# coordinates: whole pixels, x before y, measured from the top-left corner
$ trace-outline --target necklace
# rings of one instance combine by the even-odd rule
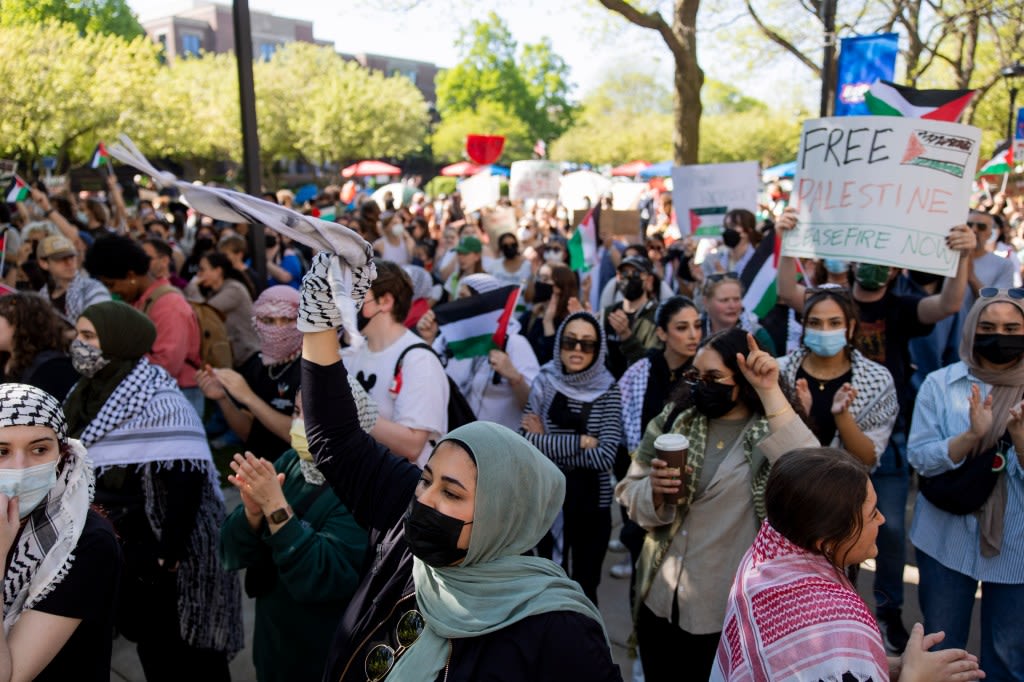
[[[716,444],[716,450],[720,450],[724,449],[725,445],[725,444],[724,440],[719,440]]]
[[[281,369],[280,369],[275,376],[272,365],[267,367],[268,374],[272,380],[276,381],[291,367],[294,362],[298,359],[299,355],[298,354],[290,360],[284,362],[279,365]]]

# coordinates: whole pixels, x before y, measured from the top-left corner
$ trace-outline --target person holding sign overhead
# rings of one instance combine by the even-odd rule
[[[928,335],[935,323],[959,311],[967,289],[971,254],[977,243],[976,233],[966,225],[962,224],[951,228],[945,241],[949,250],[960,253],[955,277],[947,278],[940,292],[929,296],[895,293],[891,287],[899,273],[899,269],[867,262],[854,263],[854,282],[851,295],[860,313],[854,343],[868,359],[885,366],[891,374],[897,389],[900,411],[888,445],[871,477],[879,499],[878,507],[889,521],[879,532],[877,566],[874,589],[877,606],[876,612],[887,648],[893,653],[903,652],[909,637],[901,617],[905,555],[905,509],[909,483],[909,472],[906,462],[906,436],[914,398],[909,380],[912,370],[908,343],[910,339]],[[797,266],[793,257],[783,255],[780,260],[777,279],[779,300],[796,310],[803,310],[807,288],[796,280]],[[784,232],[797,228],[797,211],[789,207],[778,220],[777,228]]]

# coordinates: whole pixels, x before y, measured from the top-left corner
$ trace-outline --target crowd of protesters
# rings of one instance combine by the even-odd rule
[[[779,259],[775,307],[745,310],[743,297],[781,234],[798,223],[779,191],[769,191],[763,212],[729,211],[721,238],[700,242],[675,232],[669,195],[645,194],[635,240],[599,229],[595,263],[585,270],[572,260],[570,213],[555,204],[512,205],[517,224],[495,229],[489,210],[465,212],[459,194],[375,200],[331,185],[303,205],[287,189],[262,197],[303,213],[331,218],[373,247],[375,279],[358,297],[354,328],[345,328],[330,292],[338,258],[265,230],[266,275],[253,269],[251,226],[214,220],[167,193],[129,205],[112,174],[105,192],[83,195],[32,188],[31,200],[4,207],[0,350],[0,548],[6,559],[0,679],[107,679],[113,633],[134,642],[147,679],[231,679],[227,663],[244,648],[241,599],[256,599],[255,632],[249,645],[259,680],[621,679],[596,602],[608,552],[623,553],[610,575],[629,579],[634,680],[1021,680],[1024,676],[1024,401],[1024,199],[979,194],[945,242],[961,259],[949,278],[864,263]],[[457,358],[437,319],[442,306],[511,286],[522,292],[503,346]],[[908,631],[903,612],[907,501],[916,487],[910,530],[925,622]],[[685,467],[669,467],[654,443],[662,434],[683,434],[689,443]],[[983,591],[979,658],[966,652],[977,584]],[[856,594],[859,565],[873,559],[874,614]],[[217,461],[242,502],[226,510]]]

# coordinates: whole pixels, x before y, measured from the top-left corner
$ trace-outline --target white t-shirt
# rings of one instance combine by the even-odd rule
[[[407,347],[423,341],[408,329],[400,338],[382,351],[372,353],[366,344],[352,356],[344,358],[345,367],[364,387],[378,405],[379,416],[410,428],[429,431],[430,435],[417,462],[421,466],[426,462],[437,440],[447,433],[447,408],[449,397],[449,386],[445,372],[439,360],[429,356],[426,349],[411,350],[403,360],[400,383],[394,379],[394,368],[400,354]]]
[[[530,261],[524,258],[520,266],[516,272],[510,272],[505,268],[503,259],[496,260],[486,272],[500,281],[504,284],[513,284],[520,287],[524,286],[531,274],[532,267]]]
[[[493,381],[495,373],[490,367],[487,356],[460,360],[452,358],[447,365],[447,373],[459,387],[478,420],[495,422],[518,432],[522,417],[522,408],[516,398],[512,387],[504,376],[496,385]],[[510,330],[506,350],[514,367],[522,374],[527,385],[531,385],[540,368],[534,352],[528,340],[523,336]],[[435,348],[443,345],[443,340],[435,343]]]

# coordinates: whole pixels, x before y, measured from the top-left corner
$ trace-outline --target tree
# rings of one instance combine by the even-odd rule
[[[699,126],[702,110],[700,94],[704,81],[704,74],[698,63],[697,48],[696,23],[700,0],[674,0],[671,22],[667,21],[659,11],[644,11],[626,0],[599,0],[604,7],[620,15],[635,25],[656,31],[665,43],[672,55],[675,69],[674,80],[674,106],[673,153],[676,164],[692,164],[697,162],[699,152],[700,134]]]
[[[125,0],[3,0],[0,3],[0,27],[23,25],[40,25],[52,20],[74,25],[81,34],[96,33],[115,35],[129,40],[146,34]]]
[[[443,119],[457,113],[475,111],[483,102],[502,108],[523,122],[534,139],[554,140],[571,125],[576,108],[570,100],[569,66],[552,50],[550,41],[546,39],[531,45],[524,45],[521,51],[503,20],[492,11],[486,21],[473,21],[462,33],[459,44],[464,45],[461,61],[452,68],[441,72],[437,78],[437,107]]]
[[[751,160],[758,160],[764,168],[795,159],[801,127],[801,119],[787,114],[768,111],[762,103],[762,108],[756,108],[746,111],[703,117],[701,123],[701,136],[700,163],[720,163]]]
[[[506,140],[500,161],[508,162],[521,159],[530,158],[535,139],[525,122],[502,107],[491,102],[483,101],[476,109],[454,112],[443,118],[431,137],[431,144],[436,159],[448,162],[454,162],[464,158],[465,141],[467,134],[500,135],[505,136]]]
[[[156,46],[146,38],[137,38],[129,42],[113,35],[99,34],[80,35],[73,26],[52,21],[41,25],[0,28],[0,81],[5,84],[4,96],[0,98],[0,151],[4,156],[22,159],[31,168],[44,154],[57,156],[60,170],[66,169],[70,162],[87,158],[98,140],[122,131],[141,138],[147,134],[149,113],[159,106],[151,99],[151,89],[157,80],[158,59]]]

